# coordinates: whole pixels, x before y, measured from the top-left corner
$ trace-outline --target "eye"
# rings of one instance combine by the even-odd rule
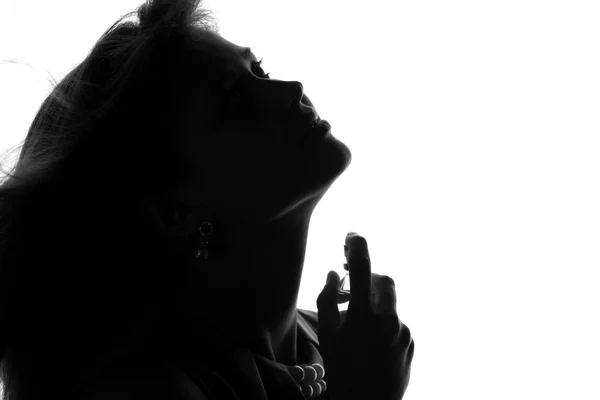
[[[261,66],[263,60],[261,57],[261,60],[252,64],[253,67],[257,67],[260,69],[260,73],[257,75],[262,78],[270,79],[270,73],[265,74],[264,71]]]

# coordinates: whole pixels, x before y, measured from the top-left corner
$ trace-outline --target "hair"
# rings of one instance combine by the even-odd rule
[[[129,343],[143,348],[168,330],[167,315],[171,316],[183,258],[178,247],[153,229],[144,217],[151,199],[160,199],[172,182],[178,159],[171,150],[173,113],[177,112],[177,88],[169,86],[177,65],[174,61],[190,52],[190,33],[199,29],[219,34],[212,12],[201,8],[201,0],[148,0],[135,10],[124,15],[101,36],[85,59],[55,85],[39,109],[20,147],[18,160],[0,181],[0,376],[4,386],[2,400],[64,399],[71,390],[63,382],[79,382],[93,369],[97,359],[121,340],[132,338]],[[125,21],[133,15],[137,20]]]

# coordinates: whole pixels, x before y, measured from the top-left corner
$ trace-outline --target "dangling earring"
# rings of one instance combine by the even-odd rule
[[[196,259],[202,257],[206,260],[209,256],[209,252],[211,249],[212,239],[212,235],[214,231],[214,226],[210,220],[204,220],[201,224],[198,230],[201,236],[198,247],[196,251]]]
[[[153,227],[167,237],[186,237],[193,242],[196,241],[195,250],[195,258],[207,260],[210,254],[212,254],[214,227],[212,220],[212,214],[201,211],[194,211],[192,207],[179,202],[172,202],[160,205],[154,198],[148,197],[144,202],[142,208],[145,211],[144,216],[150,217]],[[181,218],[182,216],[186,216],[182,222]],[[167,219],[169,224],[165,224],[165,219]]]

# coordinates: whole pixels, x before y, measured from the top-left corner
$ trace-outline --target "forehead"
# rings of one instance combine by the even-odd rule
[[[236,79],[245,61],[252,58],[251,48],[239,46],[233,43],[213,32],[208,31],[196,30],[193,35],[193,41],[210,60],[211,65],[216,69],[223,80],[225,85]]]

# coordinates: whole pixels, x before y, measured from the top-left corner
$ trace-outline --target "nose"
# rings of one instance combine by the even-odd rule
[[[292,94],[292,97],[289,105],[289,109],[296,108],[294,107],[297,103],[301,103],[303,98],[305,97],[304,94],[304,89],[302,83],[297,81],[294,81],[290,82]]]
[[[277,113],[282,113],[295,119],[300,115],[314,110],[314,106],[308,97],[304,92],[304,88],[301,82],[295,81],[280,81],[278,87],[273,89],[270,100],[272,109],[278,109]]]
[[[295,112],[291,110],[298,110],[300,101],[303,97],[303,91],[304,89],[302,83],[295,81],[277,81],[273,80],[268,82],[269,86],[265,86],[269,89],[261,92],[264,96],[263,101],[259,101],[259,108],[261,104],[265,107],[265,111],[269,110],[277,114],[289,114]]]
[[[314,107],[312,103],[308,97],[304,92],[304,89],[302,83],[294,81],[293,83],[294,83],[298,91],[296,95],[291,102],[295,103],[296,98],[297,99],[299,103],[314,109]]]
[[[288,83],[291,87],[291,98],[288,107],[289,112],[293,113],[298,112],[294,110],[310,108],[314,110],[314,106],[308,97],[304,92],[304,89],[302,83],[297,81],[292,81]]]

